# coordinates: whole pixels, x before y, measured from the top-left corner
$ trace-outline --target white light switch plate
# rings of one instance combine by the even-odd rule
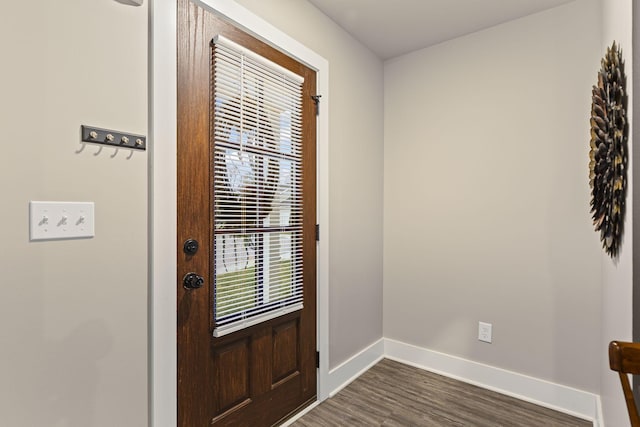
[[[64,239],[85,238],[94,236],[94,202],[61,202],[39,201],[30,201],[30,241],[43,240]]]

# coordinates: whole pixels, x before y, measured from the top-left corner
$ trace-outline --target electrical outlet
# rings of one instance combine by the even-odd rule
[[[493,342],[492,341],[492,324],[483,322],[479,322],[478,333],[478,340],[481,341],[489,343]]]

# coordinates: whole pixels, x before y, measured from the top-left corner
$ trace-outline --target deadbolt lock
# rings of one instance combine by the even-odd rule
[[[197,240],[193,239],[189,239],[184,242],[183,249],[186,254],[193,255],[197,252],[199,248],[199,244]]]

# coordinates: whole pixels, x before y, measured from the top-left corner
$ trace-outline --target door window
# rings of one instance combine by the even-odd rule
[[[218,35],[214,40],[212,63],[213,73],[213,107],[214,159],[213,164],[214,234],[214,296],[213,300],[214,336],[220,336],[302,308],[303,295],[302,278],[302,200],[302,88],[304,78]]]

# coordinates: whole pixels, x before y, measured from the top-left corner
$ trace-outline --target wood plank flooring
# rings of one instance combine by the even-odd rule
[[[518,427],[591,427],[592,423],[487,390],[390,360],[384,359],[334,396],[321,404],[291,425],[295,427],[360,426],[413,426]]]

